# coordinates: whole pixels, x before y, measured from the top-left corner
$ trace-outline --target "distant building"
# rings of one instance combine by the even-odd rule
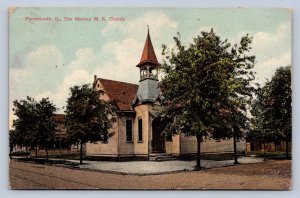
[[[285,152],[286,150],[286,142],[284,141],[281,141],[279,142],[266,143],[265,145],[265,148],[266,152]],[[264,152],[264,147],[263,143],[254,142],[250,141],[247,141],[246,146],[246,154],[249,154],[257,152]],[[292,144],[290,141],[288,144],[288,149],[290,153],[291,151]]]
[[[65,125],[65,115],[63,114],[53,114],[53,119],[56,123],[57,124],[55,132],[55,137],[52,143],[48,145],[48,155],[52,157],[69,156],[73,155],[74,156],[79,155],[79,148],[77,144],[71,145],[70,145],[68,141],[68,137]],[[44,157],[46,156],[46,152],[43,146],[38,146],[38,157]],[[31,149],[30,151],[30,155],[31,157],[35,157],[36,153],[35,149]]]

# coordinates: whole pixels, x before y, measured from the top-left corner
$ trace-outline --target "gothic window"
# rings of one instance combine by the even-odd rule
[[[143,131],[142,120],[140,117],[138,120],[138,141],[141,142],[142,142],[143,138]]]
[[[132,142],[132,130],[133,132],[132,127],[132,120],[126,120],[126,142]]]

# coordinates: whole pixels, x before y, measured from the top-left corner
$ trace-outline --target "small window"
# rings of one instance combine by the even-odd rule
[[[132,142],[132,120],[126,120],[126,142]]]
[[[142,119],[139,119],[138,122],[138,141],[141,142],[142,142],[143,138],[143,132]]]

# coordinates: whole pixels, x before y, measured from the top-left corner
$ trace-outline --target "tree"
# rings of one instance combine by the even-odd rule
[[[286,158],[289,158],[288,152],[289,148],[288,144],[291,142],[292,134],[292,100],[291,77],[291,66],[281,67],[277,69],[273,77],[270,82],[270,92],[271,104],[272,110],[270,115],[271,125],[279,134],[282,140],[286,141]]]
[[[18,133],[14,130],[9,130],[9,155],[11,159],[11,154],[13,150],[13,146],[18,144],[19,142],[19,138],[20,138]]]
[[[89,85],[85,85],[81,86],[75,86],[70,88],[71,94],[67,101],[66,112],[66,126],[69,137],[71,143],[80,143],[80,163],[82,163],[83,151],[83,144],[89,141],[92,142],[98,141],[107,142],[108,140],[114,133],[109,131],[113,124],[116,120],[116,108],[113,102],[108,102],[99,99],[101,95],[101,92],[97,92],[92,89]]]
[[[49,100],[48,98],[42,98],[39,103],[36,104],[38,118],[36,121],[36,135],[35,133],[37,144],[39,145],[43,145],[45,149],[46,153],[46,160],[48,160],[48,148],[50,143],[53,143],[55,136],[56,127],[57,125],[53,118],[54,113],[57,109]]]
[[[253,132],[249,137],[259,137],[256,139],[261,139],[265,142],[272,142],[280,140],[284,140],[286,143],[286,158],[288,158],[288,144],[291,140],[292,122],[292,107],[291,92],[292,94],[291,85],[291,75],[290,66],[285,67],[281,67],[276,70],[275,75],[272,77],[271,81],[267,81],[265,85],[262,88],[258,89],[257,96],[253,103],[252,108],[253,121],[254,125],[253,128]]]
[[[171,50],[164,44],[162,53],[165,57],[161,66],[164,76],[160,84],[164,97],[162,103],[163,108],[160,113],[162,118],[169,121],[164,131],[166,133],[183,133],[188,136],[195,136],[197,139],[197,160],[196,169],[201,169],[200,158],[201,143],[203,139],[213,137],[215,131],[221,128],[225,123],[227,127],[233,128],[232,114],[238,111],[245,111],[248,98],[250,98],[253,88],[250,83],[254,78],[253,73],[249,70],[253,68],[255,57],[247,54],[250,49],[250,44],[252,40],[248,35],[242,37],[239,45],[235,44],[232,48],[228,40],[223,41],[216,35],[212,29],[210,32],[201,32],[188,47],[184,46],[180,40],[180,35],[174,38],[176,44],[176,48]]]
[[[257,93],[257,97],[253,102],[252,106],[251,113],[253,117],[251,122],[252,124],[252,128],[247,135],[247,137],[250,141],[260,143],[258,144],[263,144],[264,156],[264,162],[266,159],[266,144],[269,143],[276,141],[276,133],[272,130],[270,130],[269,116],[265,108],[265,107],[269,105],[268,96],[267,98],[268,91],[268,87],[263,87],[265,88],[259,88],[256,93]]]
[[[48,159],[48,155],[47,148],[50,142],[54,139],[55,133],[55,128],[56,124],[52,118],[53,114],[56,110],[56,108],[49,100],[49,98],[42,98],[38,103],[34,98],[28,97],[26,100],[16,100],[13,102],[14,108],[13,107],[14,114],[17,118],[13,122],[13,130],[10,131],[10,139],[12,144],[18,144],[22,146],[31,147],[35,147],[36,151],[35,156],[37,160],[37,149],[39,145],[44,146],[46,151],[46,159]]]

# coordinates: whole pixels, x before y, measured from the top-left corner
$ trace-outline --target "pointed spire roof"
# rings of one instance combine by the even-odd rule
[[[141,59],[137,66],[138,67],[145,63],[150,63],[158,65],[159,64],[156,57],[151,40],[149,32],[149,25],[148,27],[148,31],[146,40],[142,54]]]

